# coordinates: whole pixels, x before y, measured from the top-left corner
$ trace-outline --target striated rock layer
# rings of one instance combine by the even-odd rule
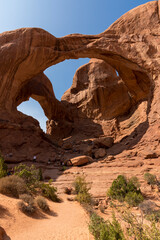
[[[31,157],[36,154],[41,162],[51,157],[55,160],[57,152],[53,138],[62,138],[70,136],[73,144],[77,139],[82,140],[96,138],[103,135],[113,137],[116,144],[120,143],[118,150],[114,145],[112,148],[112,153],[123,151],[124,147],[124,143],[126,148],[132,148],[136,146],[143,149],[149,145],[151,150],[159,148],[159,128],[160,124],[159,89],[160,38],[159,33],[159,1],[152,1],[138,7],[125,14],[108,28],[105,32],[97,35],[88,35],[72,34],[61,38],[57,38],[42,29],[34,28],[25,28],[7,32],[0,34],[0,64],[1,68],[0,73],[0,130],[1,138],[0,147],[5,156],[9,153],[14,153],[15,157],[12,161],[16,161],[18,155],[20,160],[23,155]],[[56,99],[49,79],[44,75],[43,71],[50,66],[58,63],[67,59],[87,58],[92,58],[90,62],[78,69],[74,77],[72,87],[63,95],[61,103]],[[53,136],[47,137],[40,129],[37,121],[18,112],[17,107],[21,102],[26,101],[30,96],[39,102],[48,118],[47,132]],[[124,138],[126,142],[122,142]],[[45,154],[47,150],[47,157]]]

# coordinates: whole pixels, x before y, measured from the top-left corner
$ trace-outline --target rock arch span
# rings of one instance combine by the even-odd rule
[[[158,122],[157,117],[160,110],[157,104],[157,99],[159,99],[159,85],[158,81],[159,77],[159,47],[160,43],[159,38],[159,2],[153,1],[136,8],[130,11],[124,15],[113,24],[104,32],[98,35],[88,35],[72,34],[61,38],[57,38],[42,29],[34,28],[24,28],[13,31],[5,32],[0,35],[0,64],[1,68],[0,73],[0,120],[14,123],[21,122],[22,118],[16,110],[17,104],[32,95],[35,99],[39,101],[49,119],[59,120],[60,119],[68,119],[72,122],[74,117],[70,113],[70,104],[63,102],[58,102],[55,97],[48,80],[42,72],[50,66],[58,63],[67,59],[86,58],[84,57],[100,59],[111,66],[118,72],[120,77],[128,91],[131,98],[132,106],[136,106],[142,101],[148,100],[148,108],[144,110],[146,112],[148,124],[151,125],[156,122],[158,127]],[[27,93],[28,86],[36,86],[37,83],[42,91],[38,93],[35,87],[33,92]],[[146,27],[144,29],[144,22]]]

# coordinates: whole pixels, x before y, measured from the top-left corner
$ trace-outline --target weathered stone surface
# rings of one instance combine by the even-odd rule
[[[30,154],[29,158],[34,154],[38,155],[40,162],[53,155],[56,160],[56,149],[53,150],[53,143],[44,135],[40,129],[37,121],[18,112],[16,108],[19,103],[31,97],[39,101],[49,121],[48,133],[61,138],[71,135],[73,140],[99,137],[104,135],[114,137],[115,143],[119,143],[119,149],[113,146],[111,150],[114,154],[137,145],[142,149],[150,145],[151,150],[158,148],[159,130],[160,122],[159,118],[160,112],[159,102],[160,96],[159,74],[160,54],[159,27],[159,2],[155,1],[151,1],[132,10],[125,14],[102,33],[97,35],[89,35],[72,34],[58,39],[42,29],[34,28],[25,28],[7,32],[0,34],[0,129],[1,138],[0,147],[5,156],[13,150],[16,162],[19,154],[19,162],[22,155],[25,156],[29,149]],[[52,87],[50,82],[43,73],[45,69],[66,59],[87,58],[85,57],[93,58],[90,62],[78,70],[75,75],[72,87],[65,94],[60,102],[55,98]],[[47,152],[47,158],[43,152]],[[92,60],[96,58],[100,60]]]
[[[100,148],[96,150],[95,149],[94,155],[96,159],[103,157],[106,155],[106,150],[104,148]]]
[[[62,97],[62,101],[66,101],[74,105],[78,108],[78,114],[83,117],[94,118],[102,118],[106,120],[111,119],[117,116],[122,115],[127,112],[130,108],[132,104],[130,94],[129,96],[128,90],[121,78],[117,75],[115,69],[108,65],[105,61],[101,60],[92,59],[89,63],[84,65],[77,70],[73,79],[73,83],[70,89],[66,91]]]
[[[93,141],[95,145],[98,145],[100,147],[108,147],[108,148],[112,146],[114,142],[114,141],[113,137],[102,137],[98,138]]]
[[[9,240],[11,238],[7,237],[7,235],[4,229],[0,226],[0,240],[6,240],[4,239],[8,240],[7,239]]]
[[[70,164],[74,166],[80,166],[86,164],[90,162],[90,164],[93,160],[91,157],[87,156],[83,155],[85,156],[80,156],[73,158],[72,158],[69,160],[67,165],[71,165]]]

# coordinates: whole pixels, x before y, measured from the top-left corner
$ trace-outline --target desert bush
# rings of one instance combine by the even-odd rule
[[[155,202],[148,200],[144,200],[143,202],[139,204],[139,208],[144,215],[148,215],[151,214],[156,210],[157,206]]]
[[[78,194],[80,192],[86,191],[87,193],[90,189],[90,188],[87,183],[84,177],[83,176],[79,176],[77,177],[76,177],[73,183],[74,189],[75,189],[75,193]]]
[[[0,178],[0,193],[11,197],[19,198],[19,195],[25,193],[27,193],[27,187],[24,181],[24,180],[17,176],[13,175],[12,176],[8,176],[6,177]]]
[[[47,198],[53,201],[54,202],[58,202],[60,201],[56,193],[57,191],[57,189],[53,186],[51,185],[52,181],[52,178],[48,183],[44,183],[44,182],[39,185],[41,186],[39,186],[42,192],[42,195]]]
[[[107,194],[111,199],[115,199],[120,201],[121,202],[125,201],[131,206],[136,206],[141,202],[142,202],[144,198],[143,197],[139,187],[140,186],[137,178],[136,177],[128,179],[128,181],[123,175],[119,175],[112,183],[111,187],[110,188],[107,193]]]
[[[153,212],[148,214],[145,216],[147,220],[151,221],[152,222],[160,222],[160,210],[155,211],[157,210],[153,211]]]
[[[29,204],[32,204],[33,206],[34,202],[34,198],[29,194],[22,194],[21,196],[20,194],[20,199]]]
[[[22,178],[23,178],[27,185],[30,190],[34,191],[36,187],[38,187],[40,179],[41,178],[39,169],[37,169],[33,164],[32,166],[28,166],[24,164],[19,164],[21,165],[16,166],[14,170],[15,174],[16,175]]]
[[[43,181],[43,179],[42,168],[39,168],[39,175],[38,173],[39,177],[39,181]]]
[[[127,182],[126,178],[122,175],[119,175],[112,183],[112,184],[107,194],[110,198],[119,200],[120,201],[124,201],[125,196],[127,191]]]
[[[90,231],[93,235],[95,239],[96,240],[125,240],[125,238],[121,227],[119,223],[116,219],[114,215],[113,216],[112,222],[108,221],[104,221],[104,219],[99,216],[95,213],[94,212],[91,216],[89,225],[89,229]]]
[[[23,213],[31,215],[29,214],[31,214],[35,213],[36,209],[34,205],[30,204],[27,203],[23,201],[19,201],[18,203],[18,207]]]
[[[41,196],[39,196],[36,198],[36,202],[39,208],[46,212],[50,210],[49,206],[45,198]]]
[[[31,195],[27,194],[24,194],[19,197],[23,200],[18,202],[18,207],[23,213],[31,215],[34,213],[35,213],[36,209],[33,197]]]
[[[141,193],[133,192],[128,192],[125,197],[125,200],[129,205],[130,206],[134,207],[138,205],[142,202],[143,202],[144,198]]]
[[[83,176],[78,176],[75,180],[73,184],[75,192],[77,195],[75,199],[81,204],[85,203],[86,204],[90,204],[92,199],[91,196],[90,192],[89,194],[90,186],[89,188],[88,184]]]
[[[1,154],[0,152],[0,178],[7,176],[7,166],[4,161],[4,159]]]
[[[83,191],[85,192],[79,192],[76,197],[75,200],[76,200],[81,204],[85,203],[86,204],[90,204],[91,202],[91,197],[90,193]]]
[[[93,235],[95,239],[96,240],[126,240],[130,239],[139,240],[160,240],[160,230],[157,225],[153,220],[150,225],[145,225],[143,222],[143,215],[140,217],[138,217],[132,213],[128,211],[123,211],[120,216],[121,220],[123,220],[123,228],[122,228],[120,223],[116,218],[114,214],[113,213],[112,220],[113,221],[106,221],[95,213],[92,212],[91,216],[90,217],[89,229],[90,231]]]
[[[42,182],[40,181],[42,178],[42,173],[41,169],[37,169],[34,165],[30,166],[27,166],[23,164],[18,165],[20,166],[15,167],[15,174],[24,180],[30,192],[35,193],[40,192],[38,193],[43,195],[43,196],[48,198],[52,200],[53,201],[58,202],[59,200],[56,194],[57,189],[53,187],[51,183],[52,183],[52,179],[47,183]]]
[[[149,225],[145,225],[143,222],[143,216],[142,214],[141,218],[137,218],[134,214],[128,211],[124,211],[121,217],[128,225],[126,229],[126,235],[128,240],[128,237],[131,237],[131,239],[142,240],[160,240],[160,231],[155,222],[151,222],[151,224]]]
[[[154,185],[157,185],[157,180],[156,176],[147,172],[147,173],[144,174],[144,178],[147,183],[147,184],[151,185],[152,188]]]

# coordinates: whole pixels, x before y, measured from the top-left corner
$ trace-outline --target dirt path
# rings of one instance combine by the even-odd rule
[[[8,206],[8,211],[5,212],[0,219],[0,224],[6,231],[11,240],[21,240],[19,239],[28,240],[85,240],[89,240],[93,239],[88,230],[88,222],[89,220],[87,215],[81,206],[76,202],[71,202],[66,199],[66,195],[62,195],[63,203],[55,203],[49,202],[52,213],[49,215],[41,213],[34,218],[28,217],[26,216],[18,210],[16,205],[18,200],[9,198],[0,195],[0,201],[3,206]]]

